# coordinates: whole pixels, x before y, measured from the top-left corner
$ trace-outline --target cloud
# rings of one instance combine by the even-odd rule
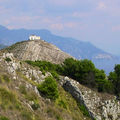
[[[99,2],[97,8],[99,10],[103,10],[107,8],[106,4],[103,2]]]
[[[120,25],[116,25],[118,26],[113,26],[112,29],[113,32],[120,31]]]
[[[79,18],[87,17],[91,15],[91,13],[89,12],[75,12],[71,15],[74,17]]]
[[[5,7],[0,6],[0,15],[5,15],[10,13],[11,11],[10,10],[5,8]]]
[[[64,25],[61,23],[55,23],[57,24],[52,24],[51,23],[50,28],[54,30],[59,30],[60,31],[64,29]]]

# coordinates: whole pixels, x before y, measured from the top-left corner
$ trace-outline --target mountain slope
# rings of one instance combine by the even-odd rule
[[[46,73],[44,76],[42,73],[38,68],[30,66],[24,62],[20,61],[15,58],[14,58],[13,54],[9,53],[4,53],[0,51],[0,102],[0,119],[3,120],[81,120],[85,119],[89,120],[91,119],[84,116],[83,116],[82,112],[77,105],[77,102],[73,99],[71,95],[64,90],[60,85],[58,82],[57,84],[59,92],[59,97],[56,101],[56,102],[46,98],[42,96],[39,92],[37,88],[38,85],[45,81],[45,78],[52,75],[50,73]],[[7,57],[8,58],[10,59],[8,61]]]
[[[94,90],[94,91],[80,84],[74,80],[67,77],[61,76],[60,77],[59,81],[56,80],[58,91],[59,89],[59,97],[56,101],[52,101],[52,100],[45,97],[42,93],[38,91],[38,85],[41,85],[49,75],[50,76],[54,77],[48,72],[44,74],[41,72],[39,68],[31,66],[22,61],[19,60],[15,58],[14,57],[12,53],[4,53],[0,51],[0,85],[0,119],[2,115],[2,118],[9,120],[92,120],[104,120],[119,120],[120,118],[119,113],[120,115],[120,103],[116,98],[115,96],[105,93],[98,93],[98,92]],[[54,90],[52,89],[48,89],[52,91]]]
[[[66,58],[70,58],[71,56],[63,52],[55,46],[42,40],[33,40],[35,41],[28,40],[30,41],[25,41],[17,43],[5,49],[6,50],[9,52],[13,53],[16,58],[23,60],[33,60],[31,61],[40,60],[44,60],[54,63],[58,64],[63,62]]]

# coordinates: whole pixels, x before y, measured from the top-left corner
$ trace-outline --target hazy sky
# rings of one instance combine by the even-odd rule
[[[120,0],[0,0],[0,24],[5,26],[11,29],[23,28],[42,29],[42,28],[49,29],[53,33],[59,35],[77,38],[78,39],[84,41],[89,41],[98,47],[103,49],[109,52],[120,55],[120,23]]]

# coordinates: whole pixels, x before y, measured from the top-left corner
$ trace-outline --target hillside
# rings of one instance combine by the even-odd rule
[[[102,50],[95,47],[95,46],[88,42],[83,42],[79,40],[73,39],[75,38],[70,38],[57,36],[51,33],[50,31],[46,30],[32,30],[20,29],[10,30],[2,26],[0,26],[0,43],[3,44],[10,45],[17,42],[27,40],[29,35],[33,34],[38,35],[42,37],[42,39],[46,40],[46,41],[55,45],[63,51],[69,54],[77,59],[87,59],[85,58],[92,60],[98,68],[103,69],[108,73],[113,70],[114,65],[118,63],[120,63],[120,58],[110,54]]]
[[[90,89],[74,80],[70,78],[64,76],[58,75],[52,71],[48,72],[49,68],[52,69],[55,67],[51,68],[50,63],[48,65],[44,62],[46,66],[44,69],[40,69],[41,66],[38,67],[34,65],[27,64],[23,59],[16,56],[17,58],[14,57],[13,53],[8,53],[9,50],[19,50],[15,55],[21,51],[21,53],[23,49],[16,49],[25,44],[32,44],[37,41],[24,41],[24,42],[16,44],[10,47],[5,50],[0,51],[0,88],[0,120],[28,120],[85,120],[113,120],[120,119],[120,103],[115,96],[107,93],[99,93],[95,90]],[[50,44],[48,45],[57,50],[56,54],[59,54],[60,50],[59,50],[53,45]],[[42,84],[44,87],[41,89]],[[44,71],[45,68],[48,71]],[[27,51],[26,55],[29,54]],[[45,42],[45,44],[49,44]],[[37,47],[39,48],[39,44]],[[35,53],[34,49],[32,49]],[[70,71],[73,69],[69,70]]]
[[[59,49],[55,46],[42,40],[38,40],[32,41],[28,40],[30,41],[25,41],[17,43],[5,49],[4,50],[14,54],[15,57],[21,60],[33,60],[31,61],[40,60],[44,60],[54,63],[58,64],[63,62],[66,58],[70,58],[71,56],[65,53]]]
[[[24,62],[20,61],[15,58],[14,57],[12,53],[4,53],[0,52],[0,103],[0,120],[51,120],[81,120],[85,119],[90,120],[90,118],[85,117],[82,113],[82,112],[79,108],[76,101],[75,101],[69,93],[65,92],[65,91],[57,81],[57,87],[59,91],[59,98],[55,101],[48,99],[40,94],[37,88],[38,84],[42,84],[46,78],[47,76],[51,76],[51,74],[47,72],[44,76],[39,69],[40,68],[33,67],[29,65]]]

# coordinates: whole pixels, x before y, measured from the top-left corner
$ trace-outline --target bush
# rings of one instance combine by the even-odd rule
[[[8,118],[4,116],[0,116],[0,120],[10,120]]]
[[[13,61],[9,58],[7,57],[6,56],[5,61],[9,62]]]
[[[39,67],[41,71],[50,71],[48,72],[52,71],[56,71],[58,65],[50,63],[51,62],[43,61],[34,61],[36,62],[27,60],[26,62],[31,65],[34,66],[35,66]]]
[[[53,77],[57,80],[59,80],[60,79],[58,74],[56,73],[58,72],[52,71],[51,73]]]
[[[49,77],[51,76],[47,77],[43,83],[39,85],[38,86],[38,90],[41,94],[50,99],[55,100],[56,100],[56,97],[57,99],[59,95],[58,90],[57,84],[55,80],[54,81],[53,77]]]

